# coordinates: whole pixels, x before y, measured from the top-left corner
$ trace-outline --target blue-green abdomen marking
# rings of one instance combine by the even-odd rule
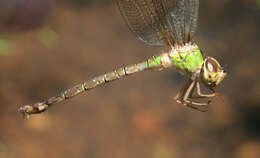
[[[203,58],[202,54],[200,50],[197,45],[193,46],[190,46],[194,48],[190,49],[188,49],[182,48],[177,51],[180,53],[173,53],[173,55],[171,55],[171,59],[173,63],[173,66],[180,70],[185,70],[189,72],[193,72],[197,70],[197,69],[201,69],[202,66],[204,61]]]
[[[152,56],[151,60],[148,60],[148,64],[149,68],[161,66],[161,57],[159,56]]]

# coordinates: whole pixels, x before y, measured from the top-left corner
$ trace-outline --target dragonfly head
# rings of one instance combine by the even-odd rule
[[[225,78],[226,74],[225,69],[224,71],[217,60],[211,57],[208,57],[204,59],[204,62],[201,73],[201,78],[202,80],[207,86],[212,88],[216,86]]]

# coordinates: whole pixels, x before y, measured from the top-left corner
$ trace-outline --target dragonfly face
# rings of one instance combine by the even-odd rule
[[[209,87],[212,88],[216,86],[225,78],[226,74],[225,69],[224,71],[217,60],[211,57],[206,57],[204,61],[203,68],[202,66],[201,78],[204,84]]]

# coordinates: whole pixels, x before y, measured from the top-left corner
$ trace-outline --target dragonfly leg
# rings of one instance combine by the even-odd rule
[[[198,81],[196,84],[196,96],[191,96],[190,99],[196,100],[204,98],[208,98],[208,100],[205,104],[205,101],[204,103],[200,103],[198,104],[193,101],[193,105],[204,106],[210,105],[212,102],[212,100],[216,95],[215,91],[211,88],[209,89],[213,92],[208,94],[203,94],[201,91],[200,83]]]
[[[194,90],[196,81],[189,81],[188,84],[185,85],[177,94],[174,98],[177,102],[178,103],[179,103],[190,108],[203,112],[202,110],[195,106],[194,107],[194,102],[188,99],[188,98],[192,97],[192,94]]]
[[[198,81],[196,84],[196,92],[197,96],[195,97],[191,97],[194,98],[212,98],[216,96],[216,94],[214,90],[210,88],[210,90],[213,92],[209,94],[203,94],[201,91],[200,84]]]
[[[197,100],[201,98],[210,98],[215,96],[215,94],[214,93],[210,94],[202,94],[200,90],[200,83],[199,85],[198,81],[190,81],[188,84],[183,87],[179,93],[175,96],[175,100],[177,100],[177,102],[182,104],[187,107],[192,108],[201,112],[205,112],[208,110],[206,109],[202,109],[198,107],[203,107],[208,106],[211,102],[212,101],[204,102],[198,102]],[[195,97],[194,98],[193,93],[196,87],[196,94],[199,95]]]
[[[208,109],[203,109],[199,108],[199,106],[202,107],[208,106],[211,103],[207,102],[206,103],[204,102],[197,102],[197,99],[193,97],[193,93],[195,88],[197,87],[195,87],[195,83],[197,85],[198,85],[197,83],[199,82],[197,81],[193,81],[189,88],[188,88],[184,94],[183,99],[183,104],[189,107],[199,111],[202,112],[206,112],[207,110]],[[196,91],[197,93],[198,89],[196,89]]]
[[[178,103],[179,103],[183,102],[180,100],[183,100],[183,97],[185,93],[189,87],[192,83],[192,81],[189,81],[177,94],[174,98]]]

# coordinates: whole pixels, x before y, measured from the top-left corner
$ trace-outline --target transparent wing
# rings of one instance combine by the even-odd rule
[[[199,0],[117,0],[117,4],[122,15],[129,27],[140,39],[147,43],[151,45],[165,45],[163,44],[173,45],[177,43],[182,44],[191,41],[196,29],[198,14]]]
[[[186,34],[189,34],[189,39],[187,40],[192,40],[194,36],[194,35],[196,32],[198,20],[199,12],[199,0],[190,0],[189,3],[189,27],[190,25],[189,30],[187,30]]]
[[[188,42],[192,40],[194,35],[196,31],[198,15],[199,4],[199,0],[162,0],[163,5],[167,13],[167,17],[166,17],[169,23],[170,30],[175,34],[176,40],[179,44],[183,44]]]
[[[147,43],[151,45],[162,45],[165,43],[163,42],[164,38],[162,34],[161,35],[162,28],[161,30],[161,25],[159,19],[160,17],[155,10],[152,0],[117,0],[117,3],[120,11],[125,21],[131,30],[132,31],[142,40]]]

